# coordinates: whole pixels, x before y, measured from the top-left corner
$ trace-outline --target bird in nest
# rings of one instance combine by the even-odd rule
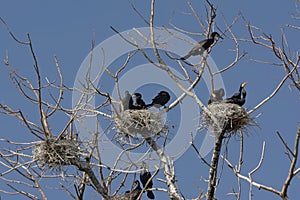
[[[130,109],[134,109],[133,100],[132,96],[129,92],[129,91],[126,90],[125,92],[125,96],[124,97],[121,101],[123,106],[123,111]]]
[[[146,104],[146,108],[152,107],[153,106],[157,108],[159,108],[163,106],[165,106],[165,105],[170,99],[170,94],[168,92],[164,91],[160,91],[157,95],[158,96],[156,96],[152,99],[152,103],[151,103],[147,105]]]
[[[143,99],[142,100],[142,95],[139,93],[134,93],[132,97],[135,98],[135,104],[133,106],[135,107],[131,108],[137,110],[145,109],[146,107],[146,105]]]
[[[225,94],[225,92],[223,88],[219,88],[221,89],[214,90],[211,94],[210,98],[208,102],[208,105],[214,102],[218,102],[222,101]]]
[[[246,86],[247,82],[244,82],[240,84],[240,87],[238,92],[233,95],[233,96],[222,101],[224,103],[231,103],[236,104],[240,106],[243,106],[244,105],[246,100],[246,96],[247,94],[245,89],[243,88]]]

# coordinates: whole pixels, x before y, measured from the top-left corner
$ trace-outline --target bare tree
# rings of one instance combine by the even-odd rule
[[[186,0],[187,5],[198,23],[202,35],[208,38],[215,30],[235,47],[230,55],[231,60],[226,66],[222,66],[220,70],[214,71],[208,63],[209,54],[218,44],[218,40],[204,52],[199,63],[192,63],[176,58],[166,49],[162,50],[163,43],[156,36],[155,29],[159,29],[175,37],[167,28],[156,27],[156,1],[151,0],[150,16],[146,17],[130,2],[134,12],[149,26],[150,35],[145,35],[136,29],[135,36],[123,35],[116,27],[111,27],[114,32],[127,43],[135,47],[135,51],[129,53],[122,64],[117,70],[105,69],[104,73],[112,79],[117,89],[118,98],[114,98],[108,91],[98,88],[97,83],[102,72],[93,73],[91,66],[87,66],[87,70],[80,88],[66,86],[58,59],[54,56],[54,63],[57,73],[58,80],[49,80],[41,75],[42,68],[39,64],[30,35],[28,33],[26,41],[20,41],[9,28],[4,19],[0,18],[4,26],[10,35],[16,42],[29,48],[33,62],[33,72],[35,78],[25,77],[18,73],[11,64],[9,54],[6,55],[5,64],[10,71],[10,77],[23,99],[35,106],[38,116],[38,121],[7,104],[0,104],[0,114],[15,117],[22,123],[33,139],[29,142],[19,142],[1,138],[4,147],[0,151],[0,164],[5,171],[1,171],[1,178],[6,184],[10,190],[0,189],[2,193],[10,195],[22,195],[30,199],[47,199],[45,189],[40,180],[44,178],[55,180],[59,188],[64,190],[72,199],[84,200],[84,194],[92,190],[99,194],[104,199],[141,199],[145,191],[157,191],[167,193],[170,199],[186,199],[177,183],[175,164],[165,151],[166,142],[169,138],[170,128],[164,124],[162,115],[174,109],[187,96],[192,97],[202,112],[201,128],[210,130],[215,137],[213,153],[210,161],[205,160],[202,156],[197,145],[193,140],[191,145],[197,155],[209,169],[207,173],[207,188],[203,188],[195,199],[217,199],[217,190],[222,179],[222,171],[224,167],[219,165],[226,163],[237,179],[238,191],[232,192],[236,199],[241,199],[241,181],[249,182],[249,199],[252,199],[253,187],[271,192],[284,200],[288,200],[288,190],[292,180],[299,175],[300,169],[297,165],[300,134],[300,123],[295,134],[294,147],[289,146],[280,132],[276,132],[282,144],[291,163],[286,177],[281,189],[275,189],[266,183],[261,184],[252,177],[262,166],[265,156],[266,142],[263,143],[259,162],[256,167],[245,175],[242,171],[244,159],[244,136],[249,126],[257,126],[256,118],[252,114],[257,111],[278,93],[287,81],[300,92],[299,66],[300,57],[299,52],[291,52],[288,39],[283,30],[281,41],[277,42],[270,34],[266,34],[262,29],[247,22],[243,16],[239,15],[229,23],[224,15],[222,23],[216,23],[216,17],[221,14],[213,3],[207,0],[202,8],[206,13],[205,18],[198,16],[196,7],[188,0]],[[205,69],[209,72],[212,95],[215,95],[215,77],[219,75],[234,69],[241,60],[246,58],[247,53],[240,49],[240,43],[250,44],[254,48],[258,46],[272,52],[275,61],[267,61],[251,58],[253,61],[280,67],[284,70],[283,76],[271,93],[249,111],[238,105],[221,101],[217,101],[208,105],[202,101],[202,96],[191,91],[199,84]],[[120,90],[120,78],[124,70],[129,68],[128,63],[133,62],[137,55],[142,55],[152,66],[167,74],[183,93],[166,108],[156,111],[148,109],[137,110],[124,108],[124,97]],[[147,163],[152,159],[146,158],[140,162],[128,161],[127,169],[119,169],[118,165],[124,161],[124,157],[128,152],[132,152],[146,146],[155,153],[161,165],[151,175],[145,187],[140,188],[136,186],[137,175],[147,169]],[[103,162],[101,148],[98,144],[100,136],[108,130],[115,130],[115,135],[109,139],[121,147],[122,151],[114,162],[114,166],[108,166]],[[91,139],[85,140],[78,137],[79,132],[74,128],[75,123],[92,116],[97,118],[96,130],[91,131]],[[230,149],[229,140],[234,135],[239,138],[240,146],[239,157],[237,161],[230,160],[226,152]],[[65,93],[78,92],[79,97],[73,108],[66,108],[62,103]],[[54,123],[56,115],[62,115],[68,121],[58,133],[53,131]],[[233,30],[239,21],[245,25],[249,37],[243,38],[236,35]],[[172,22],[170,27],[182,33],[192,35],[196,34],[183,29]],[[164,187],[147,187],[153,179],[164,183]],[[178,69],[182,69],[183,77],[179,77],[169,66],[169,61]],[[98,126],[98,119],[108,121],[106,130],[102,131]],[[89,65],[93,62],[95,46],[92,41]],[[152,51],[145,50],[139,40],[151,45]],[[298,26],[288,24],[286,28],[300,30]],[[98,96],[101,101],[98,105],[92,104]],[[158,177],[159,170],[163,171],[162,177]],[[189,83],[187,88],[182,82]],[[103,60],[105,60],[105,52],[103,52]],[[127,192],[123,193],[124,187]]]

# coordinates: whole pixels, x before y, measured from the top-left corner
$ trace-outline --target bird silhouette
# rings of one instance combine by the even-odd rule
[[[208,105],[214,102],[222,101],[225,94],[224,89],[222,88],[215,90],[211,93],[210,98],[208,102]]]
[[[134,93],[132,97],[135,98],[136,101],[134,105],[133,109],[139,110],[147,108],[146,107],[146,105],[142,98],[142,95],[139,93]]]
[[[146,108],[153,106],[157,108],[159,108],[163,106],[165,106],[166,103],[170,100],[170,96],[168,92],[164,91],[160,91],[157,96],[156,96],[152,99],[152,103],[147,105],[146,104]]]
[[[140,184],[138,180],[135,180],[133,184],[133,187],[136,187],[131,191],[126,191],[124,195],[122,195],[128,199],[126,200],[137,200],[142,190],[142,187],[141,189]],[[119,197],[120,199],[124,197]]]
[[[121,100],[123,107],[123,111],[130,109],[134,109],[133,100],[131,94],[130,95],[129,91],[125,91],[125,95],[123,99]]]
[[[227,103],[231,103],[239,105],[239,106],[243,106],[245,103],[246,99],[245,99],[247,94],[245,89],[243,88],[245,87],[247,83],[245,82],[241,83],[241,84],[238,92],[233,95],[233,96],[222,101],[222,102]]]
[[[149,189],[153,187],[153,181],[151,180],[150,179],[152,175],[151,174],[148,170],[144,169],[145,170],[141,172],[140,175],[140,180],[142,184],[145,189]],[[148,198],[151,199],[155,199],[154,193],[153,192],[148,190],[147,193]],[[149,180],[150,180],[147,186],[146,185],[148,181]]]
[[[191,56],[202,55],[205,51],[209,49],[214,42],[215,41],[215,37],[218,36],[218,37],[223,39],[220,35],[220,34],[216,32],[212,32],[210,36],[210,38],[206,39],[200,41],[192,47],[192,48],[188,53],[188,54],[180,58],[180,60],[185,60],[189,58]]]

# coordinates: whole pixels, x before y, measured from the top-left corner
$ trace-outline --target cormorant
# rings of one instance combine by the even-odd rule
[[[170,96],[168,92],[164,91],[160,91],[157,96],[156,96],[152,99],[152,103],[147,105],[146,108],[153,106],[157,108],[159,108],[163,106],[170,100]]]
[[[243,89],[242,92],[242,98],[239,100],[237,102],[238,105],[243,106],[245,104],[246,98],[246,94],[247,96],[246,90]]]
[[[132,97],[136,99],[136,101],[134,105],[134,108],[132,109],[142,110],[140,109],[145,109],[146,107],[146,105],[142,98],[142,95],[139,93],[134,93]]]
[[[210,38],[200,41],[192,47],[192,48],[186,56],[180,58],[180,60],[185,60],[189,58],[191,56],[201,55],[213,44],[215,40],[215,36],[219,36],[218,37],[223,39],[220,35],[220,34],[216,32],[212,32],[210,36]]]
[[[236,93],[231,97],[226,99],[222,102],[229,103],[231,103],[236,104],[240,106],[243,106],[245,102],[246,94],[246,92],[244,88],[245,87],[247,83],[246,82],[242,82],[244,83],[241,83],[239,90],[240,91]]]
[[[137,200],[142,190],[142,187],[141,189],[140,184],[138,180],[134,181],[133,185],[135,188],[131,191],[126,191],[125,194],[130,200]]]
[[[225,94],[224,90],[223,88],[219,88],[221,89],[214,90],[210,96],[210,98],[208,102],[208,105],[214,102],[218,101],[222,101]]]
[[[153,187],[153,182],[151,179],[149,182],[147,186],[148,187],[144,187],[146,186],[146,184],[151,177],[152,176],[150,172],[145,169],[144,171],[140,173],[140,180],[142,184],[145,189],[149,189]],[[147,195],[149,199],[155,199],[154,193],[151,191],[147,190]]]
[[[130,95],[129,91],[125,91],[125,95],[123,99],[122,98],[123,111],[130,109],[134,109],[133,100],[131,94]]]

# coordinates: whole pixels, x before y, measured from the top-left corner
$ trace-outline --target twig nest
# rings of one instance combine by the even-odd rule
[[[137,137],[137,134],[139,134],[145,138],[147,138],[157,134],[163,130],[165,122],[163,115],[165,114],[165,111],[149,110],[144,109],[146,110],[125,110],[125,111],[118,114],[114,119],[115,123],[115,127],[117,128],[120,133],[124,133],[129,135],[133,137]]]
[[[36,162],[37,160],[38,165],[42,167],[47,166],[50,168],[57,168],[59,169],[64,166],[71,165],[74,160],[78,160],[80,156],[80,150],[79,145],[74,142],[75,141],[65,139],[56,141],[57,140],[52,139],[50,140],[44,141],[36,145],[33,149],[33,158]]]
[[[249,116],[244,108],[236,104],[229,103],[215,102],[213,103],[208,105],[208,109],[209,109],[216,120],[216,123],[206,112],[203,116],[203,122],[207,128],[214,132],[215,133],[221,133],[224,129],[225,133],[233,133],[246,127],[249,125],[253,124],[253,119],[249,117]]]

